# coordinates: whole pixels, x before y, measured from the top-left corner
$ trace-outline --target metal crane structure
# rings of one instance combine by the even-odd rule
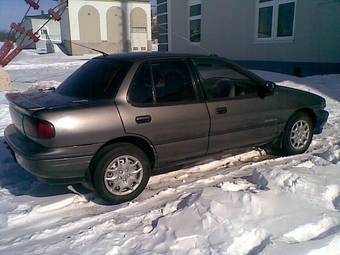
[[[48,12],[49,17],[45,23],[43,24],[35,31],[30,30],[24,27],[23,22],[31,10],[36,10],[40,9],[40,0],[24,0],[28,6],[28,8],[22,19],[20,23],[13,22],[10,26],[10,30],[8,33],[7,39],[4,43],[0,49],[0,66],[4,67],[10,63],[23,49],[32,45],[40,40],[39,35],[40,30],[48,23],[52,20],[60,21],[62,16],[68,5],[67,1],[62,1],[52,8],[49,9]],[[13,32],[15,39],[11,40],[10,36]]]

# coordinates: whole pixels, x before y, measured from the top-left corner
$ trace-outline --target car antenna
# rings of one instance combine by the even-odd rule
[[[89,49],[102,54],[104,56],[108,56],[110,55],[105,52],[94,48],[88,47],[84,45],[76,43],[71,41],[71,43],[81,47]]]
[[[218,56],[217,54],[213,53],[207,48],[204,47],[200,45],[197,45],[197,47],[201,49],[207,53],[212,56]],[[173,35],[189,43],[192,43],[189,40],[189,39],[174,32],[171,32],[171,35]],[[160,26],[158,26],[158,29],[163,31],[160,32],[167,33],[169,32],[164,28]]]

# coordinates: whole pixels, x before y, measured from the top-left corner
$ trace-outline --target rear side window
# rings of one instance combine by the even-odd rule
[[[129,100],[134,103],[141,104],[152,104],[156,102],[155,95],[155,91],[152,80],[151,67],[152,66],[148,64],[144,64],[137,72],[134,77],[129,93]]]
[[[64,95],[77,98],[88,99],[106,99],[113,98],[120,86],[126,74],[131,66],[131,63],[109,59],[101,58],[91,60],[82,66],[68,78],[58,87],[57,92]]]
[[[231,98],[237,98],[257,96],[258,93],[256,83],[248,77],[232,68],[228,64],[221,60],[217,59],[194,59],[194,64],[198,71],[203,81],[203,86],[209,100],[221,100]]]
[[[129,100],[134,103],[141,104],[168,104],[187,103],[196,101],[196,95],[188,66],[184,61],[173,60],[175,61],[168,60],[170,61],[162,61],[143,64],[141,68],[137,72],[133,80],[129,93]]]

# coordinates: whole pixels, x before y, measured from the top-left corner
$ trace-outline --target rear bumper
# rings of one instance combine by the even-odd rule
[[[95,153],[100,146],[101,145],[95,145],[77,146],[61,148],[46,148],[30,140],[17,130],[14,125],[9,125],[5,131],[5,141],[10,148],[14,157],[21,166],[26,170],[44,181],[52,183],[76,183],[84,181],[91,161]]]
[[[85,181],[86,172],[90,163],[92,157],[86,157],[68,158],[62,159],[40,160],[34,160],[28,159],[18,154],[14,153],[15,154],[15,158],[19,165],[32,174],[36,176],[43,181],[50,183],[62,184],[66,184],[77,183]]]
[[[321,134],[323,130],[323,128],[327,121],[329,116],[329,113],[327,111],[323,110],[319,110],[316,114],[316,121],[314,130],[314,134]]]

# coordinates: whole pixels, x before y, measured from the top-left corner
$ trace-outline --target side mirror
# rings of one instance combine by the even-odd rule
[[[267,81],[263,88],[261,92],[261,96],[264,97],[274,95],[275,90],[277,85],[273,82],[269,81]]]

